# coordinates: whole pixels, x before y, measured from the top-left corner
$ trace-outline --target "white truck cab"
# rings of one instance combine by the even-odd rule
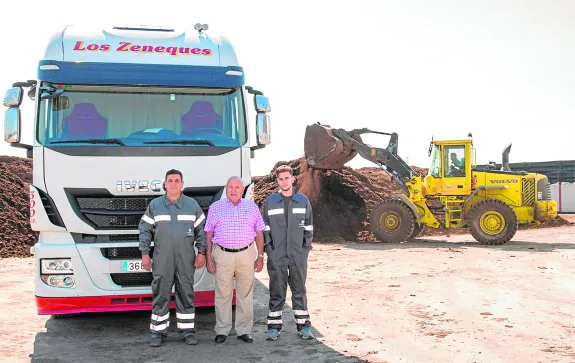
[[[37,80],[15,83],[5,96],[5,140],[14,146],[26,148],[33,161],[33,181],[30,187],[30,225],[41,234],[35,247],[35,293],[39,314],[62,314],[88,312],[151,309],[151,273],[141,270],[137,227],[148,203],[154,198],[164,193],[162,186],[166,170],[177,169],[183,173],[185,187],[182,193],[196,199],[206,214],[211,203],[225,196],[224,186],[229,176],[240,176],[246,189],[246,198],[253,198],[250,165],[254,152],[270,142],[269,101],[262,93],[244,85],[244,72],[228,39],[207,34],[207,25],[198,24],[192,31],[165,27],[115,26],[99,29],[69,26],[51,38],[43,58],[39,63]],[[35,102],[33,146],[20,143],[20,107],[24,89],[28,88],[28,94]],[[214,305],[214,278],[203,268],[195,271],[196,306]],[[256,140],[250,140],[248,102],[254,98]]]

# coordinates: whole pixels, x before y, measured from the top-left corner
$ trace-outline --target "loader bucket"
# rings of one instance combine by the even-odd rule
[[[318,124],[314,124],[307,126],[304,141],[304,150],[307,162],[310,167],[321,169],[341,169],[345,164],[356,156],[358,152],[355,148],[353,142],[344,143],[340,138],[336,136],[330,127]]]

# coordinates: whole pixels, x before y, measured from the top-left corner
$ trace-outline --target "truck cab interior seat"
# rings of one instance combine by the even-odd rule
[[[74,107],[71,113],[63,119],[63,131],[62,136],[69,139],[85,138],[92,139],[107,138],[108,120],[103,117],[97,110],[94,104],[88,103],[77,103]]]
[[[214,133],[215,130],[220,130],[222,133],[223,125],[221,116],[214,111],[210,102],[206,101],[195,101],[192,105],[189,111],[183,115],[181,119],[182,127],[182,134],[191,134]],[[213,130],[212,133],[208,131]]]

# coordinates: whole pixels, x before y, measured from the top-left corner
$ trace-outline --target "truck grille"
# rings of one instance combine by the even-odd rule
[[[523,179],[522,191],[523,203],[524,206],[533,206],[535,202],[535,183],[534,179],[528,178],[530,179]]]
[[[114,196],[106,190],[102,189],[87,190],[81,189],[67,189],[66,192],[75,212],[86,222],[96,229],[113,229],[120,230],[137,229],[140,220],[150,202],[158,196]],[[219,195],[223,189],[219,187],[196,189],[190,188],[186,188],[183,193],[188,196],[194,198],[198,203],[206,215],[209,207],[216,198],[219,199]]]
[[[106,248],[101,248],[101,252],[104,257],[112,260],[125,259],[140,259],[142,255],[138,247],[108,247]],[[153,252],[155,248],[151,247],[150,252],[150,257],[153,257]]]
[[[150,286],[152,281],[153,281],[153,277],[151,272],[147,272],[143,273],[112,273],[111,276],[113,282],[117,285],[124,287],[145,287]]]
[[[97,198],[78,197],[77,201],[81,209],[99,209],[113,211],[145,211],[148,204],[156,197],[127,197]]]

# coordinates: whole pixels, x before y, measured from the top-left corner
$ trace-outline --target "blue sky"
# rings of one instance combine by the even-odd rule
[[[266,174],[276,161],[294,159],[303,154],[303,138],[306,125],[317,122],[348,129],[366,127],[381,131],[399,133],[399,152],[411,165],[428,166],[427,150],[430,139],[465,138],[469,131],[473,133],[477,164],[500,160],[503,148],[513,142],[510,161],[574,160],[575,152],[568,128],[575,116],[575,1],[492,1],[444,0],[323,2],[316,1],[264,2],[211,1],[207,2],[99,1],[87,9],[82,2],[64,0],[53,3],[33,0],[23,3],[7,2],[0,15],[3,48],[0,89],[6,89],[15,81],[35,78],[37,63],[50,36],[68,24],[142,24],[192,27],[197,22],[208,23],[211,30],[226,36],[232,41],[245,72],[247,84],[263,91],[271,99],[272,145],[257,152],[253,165],[253,175]],[[24,107],[23,142],[32,143],[32,109]],[[1,141],[0,154],[24,156],[24,152]],[[385,147],[388,140],[383,135],[365,138],[368,143]],[[356,158],[349,164],[355,167],[371,165]]]

